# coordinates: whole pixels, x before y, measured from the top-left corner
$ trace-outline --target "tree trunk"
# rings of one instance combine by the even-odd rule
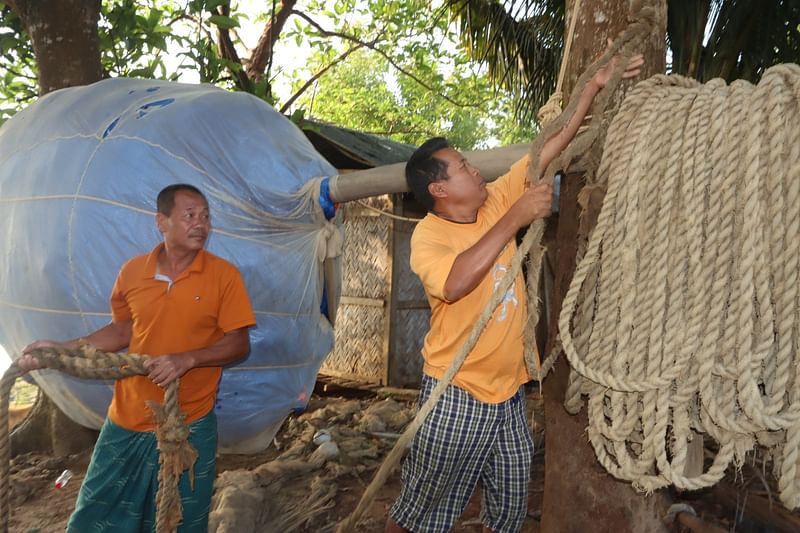
[[[97,25],[99,19],[101,0],[6,0],[13,10],[17,13],[30,37],[37,61],[40,96],[64,87],[89,84],[102,79],[102,72]]]
[[[41,95],[65,87],[88,84],[101,80],[102,74],[97,26],[100,13],[101,0],[5,0],[18,15],[31,39],[38,67],[38,77]],[[92,446],[96,439],[98,432],[80,426],[67,417],[49,398],[40,391],[36,403],[26,418],[11,435],[11,455],[30,452],[42,452],[66,455],[82,451]]]
[[[552,373],[543,383],[545,403],[546,437],[545,486],[541,531],[546,532],[584,532],[588,531],[641,532],[665,531],[661,520],[666,510],[666,499],[662,493],[647,497],[634,491],[630,484],[616,480],[601,467],[586,436],[587,416],[585,409],[575,416],[569,415],[563,407],[569,369],[563,354]],[[616,36],[626,26],[630,0],[582,0],[564,82],[564,94],[568,95],[582,72],[605,48],[607,38]],[[562,183],[562,192],[556,232],[555,244],[547,247],[555,252],[553,293],[548,299],[551,303],[547,352],[551,349],[558,330],[558,316],[575,268],[575,258],[578,240],[587,236],[579,234],[579,209],[576,196],[583,185],[582,176],[570,174]],[[660,28],[652,34],[643,52],[646,63],[641,79],[665,71],[666,0],[650,0],[660,12]],[[568,0],[570,18],[576,0]],[[616,110],[623,98],[621,94],[615,97]]]

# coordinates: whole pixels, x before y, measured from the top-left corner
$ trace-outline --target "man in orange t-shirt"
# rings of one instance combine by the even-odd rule
[[[418,432],[402,468],[402,491],[391,509],[385,532],[448,532],[463,511],[477,485],[481,485],[483,532],[510,533],[520,531],[527,511],[527,489],[534,446],[526,420],[522,385],[530,379],[524,363],[523,338],[526,310],[522,275],[518,275],[455,377]],[[478,170],[442,138],[429,139],[414,152],[406,166],[406,179],[416,198],[429,212],[418,224],[411,238],[411,269],[421,278],[431,309],[431,324],[422,351],[424,362],[420,404],[424,402],[456,356],[505,273],[510,269],[516,246],[514,239],[520,229],[551,213],[552,187],[546,183],[526,187],[527,166],[534,165],[533,174],[539,177],[575,135],[598,91],[606,84],[614,67],[614,61],[594,75],[580,96],[575,115],[563,129],[545,141],[539,161],[521,160],[494,183],[487,184]],[[636,76],[643,61],[638,55],[630,63],[624,77]]]
[[[216,442],[216,420],[213,410],[222,366],[239,360],[249,352],[249,330],[256,322],[242,278],[235,266],[203,249],[211,228],[208,202],[200,190],[191,185],[177,184],[166,187],[158,194],[156,223],[165,240],[148,253],[129,260],[120,270],[111,295],[112,322],[83,338],[64,342],[36,341],[25,348],[24,354],[35,348],[58,346],[77,348],[80,343],[88,343],[102,351],[118,351],[127,347],[130,353],[146,354],[151,356],[144,364],[150,374],[117,379],[108,416],[102,428],[68,528],[69,532],[104,531],[127,532],[153,531],[155,527],[155,498],[159,465],[152,413],[145,403],[149,400],[163,403],[164,387],[180,377],[179,403],[189,425],[189,441],[199,454],[193,468],[193,488],[186,471],[179,481],[184,516],[179,532],[206,532],[215,472]],[[29,354],[17,361],[22,370],[40,368],[39,362]]]

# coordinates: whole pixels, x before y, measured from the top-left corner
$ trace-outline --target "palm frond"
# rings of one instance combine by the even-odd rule
[[[544,104],[555,87],[563,44],[564,12],[564,0],[445,0],[442,8],[449,18],[458,24],[462,43],[469,56],[485,65],[491,78],[500,86],[511,92],[516,103],[514,111],[518,122],[532,121],[536,110]]]
[[[739,78],[756,82],[767,67],[784,62],[800,63],[800,0],[668,0],[667,43],[672,53],[671,71],[704,81],[721,76],[728,81]],[[565,0],[444,0],[441,13],[458,24],[462,44],[470,57],[485,64],[492,79],[511,93],[515,101],[515,116],[520,123],[529,122],[554,89],[563,47]]]
[[[668,0],[668,44],[672,52],[672,71],[705,81],[715,77],[721,77],[726,80],[741,79],[757,82],[764,70],[773,65],[786,62],[800,62],[800,0]]]

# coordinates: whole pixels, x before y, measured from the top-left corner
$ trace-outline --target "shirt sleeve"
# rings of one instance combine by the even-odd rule
[[[121,269],[116,278],[110,297],[110,304],[113,322],[122,322],[132,320],[132,312],[125,296],[126,290],[125,273],[127,262]]]
[[[527,154],[512,165],[509,171],[489,185],[497,196],[503,207],[508,208],[522,195],[526,188],[528,168],[530,159]]]
[[[432,231],[419,227],[412,236],[411,244],[410,263],[412,271],[418,275],[428,296],[447,302],[444,296],[444,287],[458,254]]]
[[[218,319],[218,326],[226,333],[245,327],[255,326],[256,322],[255,316],[241,275],[235,267],[231,266],[228,271],[223,284]]]

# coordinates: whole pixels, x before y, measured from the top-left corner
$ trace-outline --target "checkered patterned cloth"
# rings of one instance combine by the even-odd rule
[[[534,447],[526,417],[523,387],[510,400],[497,404],[479,402],[463,389],[450,385],[416,435],[402,469],[402,492],[390,511],[391,518],[400,526],[415,533],[440,533],[449,531],[466,506],[477,484],[481,486],[481,519],[484,525],[497,533],[518,532],[527,513],[527,492]],[[427,398],[438,381],[423,374],[420,406]]]

